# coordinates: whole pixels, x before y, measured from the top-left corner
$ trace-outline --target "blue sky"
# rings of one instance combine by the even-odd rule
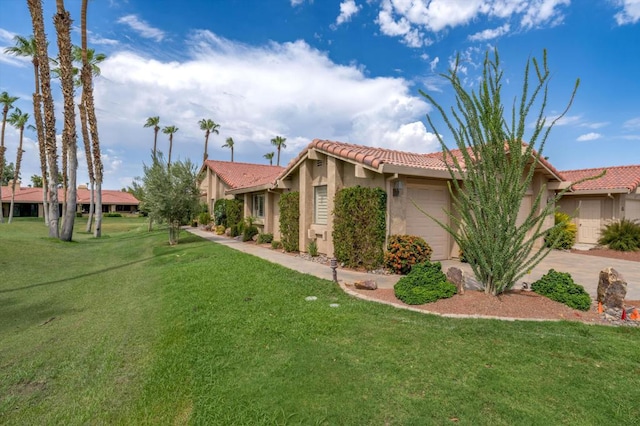
[[[230,151],[221,147],[228,136],[235,139],[235,161],[266,163],[263,155],[274,150],[269,140],[278,134],[288,139],[280,161],[284,165],[315,137],[416,152],[434,152],[440,148],[425,118],[430,113],[448,145],[454,143],[440,120],[418,90],[429,92],[446,108],[453,104],[452,92],[440,74],[446,72],[456,54],[460,54],[467,87],[475,88],[485,50],[498,47],[504,71],[504,100],[509,104],[520,91],[525,63],[530,56],[540,57],[546,47],[552,76],[546,115],[551,118],[563,111],[577,77],[582,81],[572,108],[552,131],[544,152],[559,170],[640,163],[640,0],[184,0],[94,0],[89,2],[90,47],[109,56],[101,65],[102,75],[95,80],[95,93],[105,168],[105,188],[117,189],[129,184],[132,178],[142,174],[142,163],[149,161],[154,131],[142,127],[147,117],[159,115],[162,126],[177,125],[172,156],[201,162],[205,136],[196,122],[209,117],[221,125],[220,134],[210,136],[209,159],[230,160]],[[0,53],[0,90],[22,98],[15,105],[32,113],[33,76],[30,62]],[[3,0],[0,18],[0,51],[13,44],[13,35],[30,35],[32,28],[25,0]],[[26,133],[23,183],[39,171],[34,133]],[[44,0],[50,55],[55,57],[54,0]],[[8,126],[6,137],[8,161],[15,159],[18,133]],[[66,7],[79,26],[80,0],[65,0]],[[88,180],[83,152],[80,148],[79,183]],[[168,151],[168,135],[159,134],[159,150]],[[53,84],[59,118],[62,110],[59,87]],[[80,43],[77,27],[73,34],[74,43]]]

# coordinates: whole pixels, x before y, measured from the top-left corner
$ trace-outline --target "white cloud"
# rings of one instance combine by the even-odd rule
[[[508,23],[494,29],[487,29],[469,36],[467,37],[471,41],[481,41],[490,40],[502,36],[510,31],[510,26]]]
[[[532,0],[529,5],[523,17],[522,16],[521,24],[524,29],[541,26],[543,24],[547,24],[554,26],[562,22],[564,17],[558,8],[561,6],[566,6],[570,5],[570,0]]]
[[[504,34],[511,30],[509,21],[513,19],[519,20],[521,29],[527,30],[545,25],[555,26],[562,22],[564,18],[562,7],[570,5],[570,0],[383,0],[376,22],[383,34],[394,37],[401,37],[404,43],[412,47],[420,47],[424,44],[409,41],[410,36],[415,40],[417,34],[423,40],[427,39],[427,33],[438,33],[449,28],[454,28],[466,25],[482,16],[506,20],[500,27],[483,31],[470,36],[470,41],[477,41],[488,40]]]
[[[635,117],[637,118],[630,119],[626,121],[623,123],[623,127],[627,129],[640,129],[640,117]]]
[[[119,44],[118,40],[111,39],[102,37],[98,35],[89,35],[88,39],[91,44],[96,45],[103,45],[114,46]]]
[[[153,27],[143,20],[139,19],[137,15],[127,15],[118,19],[118,23],[124,24],[128,26],[135,31],[141,36],[145,38],[153,39],[158,42],[162,41],[164,39],[165,35],[164,31]]]
[[[13,40],[16,35],[15,33],[8,31],[2,28],[0,28],[0,41],[13,42]]]
[[[576,116],[572,116],[566,115],[562,117],[558,119],[558,120],[555,124],[555,126],[560,126],[575,125],[579,123],[582,118],[582,117],[578,115]],[[546,122],[548,126],[549,125],[555,120],[556,120],[557,116],[551,116],[547,118]]]
[[[439,57],[435,57],[430,63],[430,68],[431,72],[435,72],[435,68],[436,69],[439,62]]]
[[[586,141],[590,141],[599,139],[603,136],[601,134],[593,132],[589,132],[591,133],[584,134],[578,137],[576,140],[580,142]]]
[[[617,0],[616,2],[619,7],[622,7],[622,10],[615,14],[615,19],[618,25],[633,24],[637,23],[640,19],[640,0]]]
[[[301,5],[306,0],[290,0],[291,6],[295,7],[296,6]]]
[[[344,0],[340,5],[340,13],[336,20],[336,25],[341,25],[342,23],[349,22],[352,18],[355,15],[361,10],[362,6],[355,3],[355,0]]]
[[[112,150],[111,159],[121,159],[122,163],[111,163],[112,177],[141,175],[141,162],[148,160],[153,141],[153,131],[142,127],[147,117],[159,115],[162,126],[175,125],[181,129],[174,137],[173,157],[190,158],[198,162],[202,155],[204,135],[196,123],[203,117],[212,119],[221,125],[219,134],[209,140],[209,157],[228,160],[228,152],[220,147],[227,137],[233,137],[236,144],[235,154],[237,161],[264,162],[263,154],[272,151],[270,139],[279,134],[287,138],[287,148],[283,153],[284,164],[314,138],[324,138],[388,148],[426,152],[436,150],[437,146],[420,121],[430,109],[426,101],[416,94],[412,83],[402,78],[379,77],[370,79],[357,64],[347,66],[333,63],[326,54],[311,47],[303,41],[253,47],[227,40],[207,31],[198,31],[190,38],[189,60],[166,62],[146,58],[131,52],[114,52],[101,64],[102,76],[96,79],[95,88],[101,139],[105,147]],[[159,150],[166,151],[168,143],[166,135],[158,135]]]
[[[579,125],[582,127],[584,127],[592,129],[598,129],[606,126],[610,124],[609,122],[597,122],[593,123],[583,123]]]

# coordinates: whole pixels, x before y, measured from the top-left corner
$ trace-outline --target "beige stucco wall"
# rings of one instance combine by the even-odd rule
[[[205,177],[200,183],[200,192],[207,194],[202,198],[205,198],[201,201],[206,203],[211,213],[213,209],[215,201],[222,198],[233,199],[234,195],[226,195],[224,192],[230,188],[211,170],[207,166]]]

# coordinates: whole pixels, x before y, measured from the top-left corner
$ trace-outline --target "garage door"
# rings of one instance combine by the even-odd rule
[[[578,243],[596,244],[598,240],[601,226],[601,200],[582,200],[579,204],[579,222]]]
[[[628,200],[626,201],[625,212],[625,218],[632,220],[640,220],[640,200]]]
[[[406,228],[406,233],[410,235],[420,236],[430,245],[433,251],[432,256],[432,260],[443,260],[449,258],[449,234],[434,221],[418,209],[413,203],[417,204],[421,209],[444,223],[448,223],[448,217],[444,210],[449,208],[449,196],[448,189],[444,187],[441,189],[408,188],[407,194],[409,199],[407,203]]]

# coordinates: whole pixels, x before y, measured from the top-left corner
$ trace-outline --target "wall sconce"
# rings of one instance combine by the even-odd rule
[[[393,189],[393,196],[396,197],[400,196],[400,194],[404,186],[403,182],[401,180],[397,180],[394,182]]]

